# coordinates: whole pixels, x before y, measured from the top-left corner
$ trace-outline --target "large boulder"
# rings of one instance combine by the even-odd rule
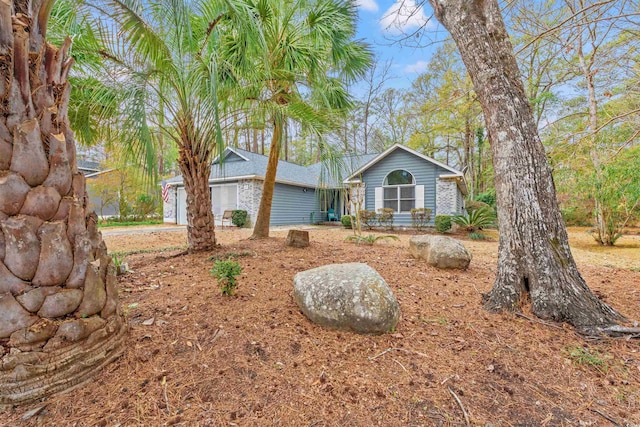
[[[393,331],[399,319],[400,313],[398,302],[386,282],[374,269],[363,263],[349,263],[347,264],[332,264],[301,272],[294,277],[294,299],[304,314],[312,321],[322,326],[338,329],[349,330],[359,333],[380,334]]]
[[[470,252],[457,240],[446,236],[424,235],[412,236],[409,241],[411,254],[416,258],[425,259],[429,265],[443,269],[467,269],[472,258]]]

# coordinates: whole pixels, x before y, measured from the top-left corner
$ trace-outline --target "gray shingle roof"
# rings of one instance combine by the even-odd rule
[[[323,172],[322,162],[307,166],[303,166],[281,160],[278,163],[276,181],[311,187],[317,187],[321,186],[334,187],[351,173],[374,158],[377,154],[367,155],[350,155],[345,157],[341,178],[329,177],[327,171]],[[227,148],[223,154],[225,161],[221,165],[215,160],[211,168],[209,180],[229,180],[242,177],[255,177],[263,180],[269,157],[237,148],[231,149]],[[183,180],[181,175],[167,180],[168,183],[181,184]],[[235,156],[234,152],[247,159],[246,161]]]

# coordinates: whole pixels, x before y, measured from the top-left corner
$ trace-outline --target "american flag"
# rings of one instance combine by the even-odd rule
[[[162,181],[162,198],[165,203],[168,203],[169,201],[169,194],[170,184],[165,181]]]

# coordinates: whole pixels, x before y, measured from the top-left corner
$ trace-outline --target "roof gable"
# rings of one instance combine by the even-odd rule
[[[346,183],[352,180],[357,176],[361,174],[368,169],[382,160],[395,151],[400,149],[405,151],[420,158],[451,172],[451,175],[462,177],[464,175],[459,171],[434,159],[400,144],[395,144],[362,166],[345,179],[344,182]]]

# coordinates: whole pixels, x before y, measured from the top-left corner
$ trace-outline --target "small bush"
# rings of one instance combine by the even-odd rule
[[[341,218],[341,222],[344,227],[348,229],[351,229],[352,227],[352,216],[348,215],[343,215]]]
[[[495,215],[492,209],[483,207],[463,215],[456,215],[452,217],[452,221],[470,233],[489,227],[495,224]]]
[[[373,211],[364,210],[360,210],[359,213],[361,224],[365,225],[369,230],[371,230],[375,224],[374,224],[376,217],[376,213]]]
[[[156,203],[156,199],[151,196],[147,194],[140,194],[136,199],[134,204],[133,211],[133,216],[137,219],[144,219],[154,214],[158,207],[158,203]]]
[[[428,208],[415,208],[410,211],[411,212],[412,222],[413,227],[420,231],[425,228],[431,219],[432,210]]]
[[[232,213],[232,224],[240,228],[246,225],[248,216],[248,214],[246,210],[233,210]]]
[[[221,287],[222,293],[231,296],[237,286],[236,278],[242,271],[242,269],[238,262],[234,261],[230,258],[225,261],[219,260],[215,262],[213,269],[211,269],[211,273],[217,278],[218,283]]]
[[[486,240],[487,238],[488,237],[484,234],[479,232],[472,232],[470,233],[469,234],[469,238],[472,240]]]
[[[387,226],[391,229],[393,229],[394,214],[394,210],[390,208],[382,208],[378,210],[377,220],[380,226],[383,227]]]
[[[353,241],[357,244],[363,244],[372,245],[379,241],[386,239],[399,240],[398,236],[392,235],[377,235],[372,234],[370,235],[364,236],[352,235],[345,238],[346,241]]]
[[[496,198],[495,189],[491,189],[483,193],[478,194],[475,198],[476,201],[485,203],[493,208],[495,208],[496,204]]]
[[[452,226],[451,216],[449,215],[436,215],[435,220],[435,226],[436,230],[440,233],[444,233],[450,230]]]

